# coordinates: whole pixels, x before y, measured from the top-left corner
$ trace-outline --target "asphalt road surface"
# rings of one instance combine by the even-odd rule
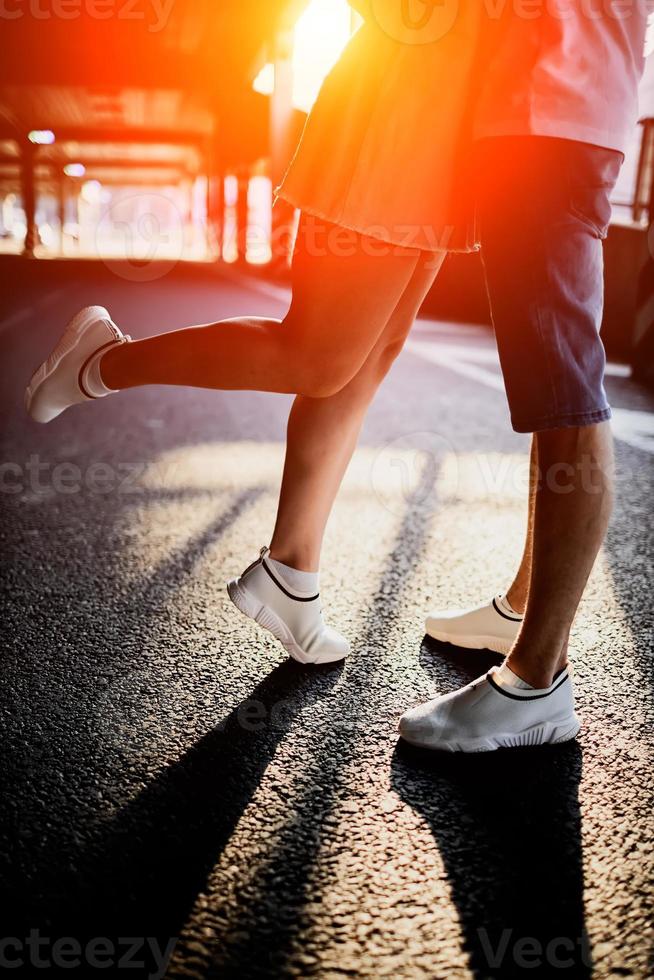
[[[579,612],[572,643],[582,732],[575,744],[467,757],[426,756],[398,746],[395,723],[404,707],[472,679],[498,658],[424,640],[422,622],[429,607],[472,604],[506,587],[524,535],[527,438],[511,432],[491,336],[482,328],[420,322],[374,405],[327,532],[321,588],[329,620],[352,639],[352,656],[344,666],[305,669],[285,659],[283,648],[232,609],[223,587],[269,540],[283,455],[286,396],[148,388],[69,411],[49,427],[33,424],[22,412],[22,387],[71,314],[86,303],[103,302],[132,336],[241,313],[280,315],[288,299],[283,289],[202,268],[157,268],[8,260],[3,260],[1,483],[3,608],[1,966],[42,967],[49,976],[161,976],[165,958],[168,977],[448,978],[534,976],[652,977],[652,742],[654,397],[612,365],[607,384],[616,412],[618,499],[610,533]]]

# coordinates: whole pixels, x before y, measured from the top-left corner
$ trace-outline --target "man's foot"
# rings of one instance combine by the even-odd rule
[[[408,710],[399,721],[399,733],[407,742],[420,747],[452,752],[482,752],[503,748],[564,742],[575,737],[581,725],[574,711],[574,695],[569,667],[565,667],[555,678],[551,686],[542,690],[509,686],[502,678],[499,666],[462,688]]]
[[[512,608],[504,596],[500,594],[484,605],[467,610],[441,611],[434,611],[427,616],[425,624],[426,633],[433,638],[465,648],[474,649],[487,649],[504,654],[508,654],[518,634],[523,617]]]
[[[322,664],[341,660],[349,654],[350,646],[345,638],[324,623],[321,611],[319,593],[311,594],[299,592],[283,581],[268,557],[270,550],[266,547],[261,550],[260,557],[242,573],[240,577],[229,582],[227,589],[230,598],[240,611],[270,632],[282,643],[291,657],[304,664]]]
[[[83,309],[70,321],[59,341],[47,359],[34,374],[25,392],[25,407],[34,420],[44,423],[51,421],[72,405],[104,396],[112,392],[102,381],[99,371],[99,363],[102,356],[111,346],[131,340],[112,321],[107,310],[100,306],[91,306]]]

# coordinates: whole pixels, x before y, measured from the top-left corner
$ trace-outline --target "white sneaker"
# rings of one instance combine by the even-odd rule
[[[44,423],[51,421],[72,405],[100,397],[110,393],[109,389],[89,375],[89,369],[97,366],[97,355],[101,357],[109,347],[131,340],[129,336],[123,334],[111,319],[107,310],[100,306],[91,306],[83,309],[69,322],[61,338],[45,362],[37,369],[25,391],[25,407],[34,420]]]
[[[492,667],[490,671],[464,687],[408,710],[400,719],[399,732],[406,741],[420,747],[445,751],[480,752],[502,748],[564,742],[575,737],[581,725],[574,709],[574,694],[569,666],[559,673],[550,687],[542,690],[515,688],[496,678],[499,667]]]
[[[349,654],[350,646],[346,639],[323,622],[319,594],[308,595],[289,588],[266,560],[270,549],[263,547],[259,558],[244,571],[240,577],[229,582],[227,588],[230,599],[242,613],[254,620],[280,640],[292,658],[304,664],[323,664],[341,660]]]
[[[426,633],[433,638],[465,648],[474,649],[487,649],[504,654],[508,654],[518,634],[523,617],[514,611],[501,593],[484,605],[468,610],[434,611],[427,616],[425,623]]]

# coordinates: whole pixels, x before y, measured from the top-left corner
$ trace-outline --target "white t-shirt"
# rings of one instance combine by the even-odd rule
[[[576,140],[622,151],[637,121],[638,83],[644,67],[644,48],[648,16],[654,11],[654,0],[476,0],[484,5],[485,74],[475,116],[475,136],[479,138],[504,135],[542,135]]]

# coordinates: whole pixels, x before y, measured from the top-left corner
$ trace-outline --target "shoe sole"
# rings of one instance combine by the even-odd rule
[[[35,421],[45,423],[51,421],[63,412],[65,408],[52,415],[47,419],[36,418],[32,413],[32,405],[37,394],[42,387],[56,372],[63,359],[75,349],[74,345],[66,346],[68,341],[78,340],[88,325],[98,319],[110,319],[108,311],[104,307],[98,306],[90,306],[82,309],[70,320],[50,356],[56,353],[58,348],[65,346],[64,350],[54,361],[50,368],[47,367],[48,357],[34,373],[25,391],[24,401],[26,410]]]
[[[430,749],[436,751],[474,753],[494,751],[498,749],[525,747],[563,743],[574,739],[580,730],[581,724],[577,716],[573,716],[565,721],[556,723],[545,722],[517,734],[503,734],[481,739],[460,740],[455,742],[445,742],[432,745],[402,735],[403,740],[417,747]]]
[[[439,641],[448,643],[466,649],[477,649],[475,650],[487,649],[501,654],[508,655],[510,651],[514,641],[495,636],[483,635],[478,636],[472,635],[455,635],[449,634],[443,631],[438,631],[426,628],[426,634],[432,638]]]
[[[270,607],[260,603],[258,599],[242,585],[237,578],[228,583],[227,590],[230,600],[242,614],[258,623],[262,628],[269,632],[282,643],[291,658],[303,664],[321,664],[337,662],[344,659],[344,655],[318,658],[313,658],[298,645],[287,625]]]

